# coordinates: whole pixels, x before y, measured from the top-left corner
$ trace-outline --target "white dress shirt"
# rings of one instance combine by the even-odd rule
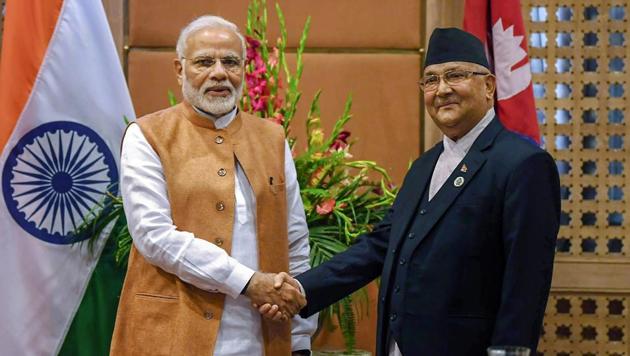
[[[160,159],[142,133],[138,125],[132,124],[127,131],[122,144],[120,189],[123,198],[128,225],[135,247],[149,262],[177,276],[184,281],[204,290],[227,294],[213,356],[263,355],[263,340],[259,313],[252,308],[250,300],[240,293],[258,268],[258,255],[256,229],[256,200],[249,182],[239,162],[235,163],[235,198],[236,202],[234,218],[231,255],[221,248],[208,241],[197,238],[190,232],[178,231],[172,220],[165,179]],[[285,174],[287,201],[289,264],[289,274],[296,275],[309,269],[309,250],[308,231],[294,164],[289,145],[285,143]],[[310,338],[317,326],[317,315],[305,319],[295,316],[292,321],[292,350],[310,349]],[[218,119],[199,111],[200,115],[214,121],[215,127],[220,129],[229,126],[238,111],[234,110]]]
[[[439,157],[433,172],[429,188],[429,201],[433,198],[465,156],[472,146],[475,141],[484,129],[485,129],[495,116],[495,112],[492,107],[479,122],[465,135],[456,141],[454,141],[445,135],[443,137],[443,151]],[[403,356],[400,351],[396,342],[390,342],[389,356]]]
[[[459,164],[463,159],[476,139],[492,120],[496,114],[492,107],[485,115],[471,130],[455,142],[444,134],[443,139],[443,151],[439,157],[433,172],[430,184],[429,195],[429,200],[431,200]]]

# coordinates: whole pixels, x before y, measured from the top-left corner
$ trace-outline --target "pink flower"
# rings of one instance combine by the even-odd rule
[[[252,37],[246,36],[247,48],[246,53],[247,59],[246,57],[247,62],[249,62],[253,60],[257,57],[259,57],[257,50],[260,46],[260,42]]]
[[[252,100],[252,107],[253,111],[263,112],[265,110],[266,104],[264,100],[256,99],[258,100]]]
[[[346,148],[348,145],[348,139],[351,134],[349,131],[344,130],[340,132],[331,145],[330,149],[334,150],[338,150]]]
[[[321,203],[316,206],[316,212],[320,215],[327,215],[331,213],[334,210],[336,202],[335,199],[331,198]]]

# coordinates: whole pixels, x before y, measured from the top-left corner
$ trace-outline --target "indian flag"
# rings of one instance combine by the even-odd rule
[[[73,232],[106,191],[117,194],[119,144],[124,130],[124,115],[133,120],[133,109],[107,20],[100,0],[8,0],[6,4],[0,70],[0,163],[2,190],[0,212],[0,355],[55,355],[59,352],[84,294],[105,242],[97,241],[92,252]],[[93,320],[92,330],[98,328],[99,320]]]

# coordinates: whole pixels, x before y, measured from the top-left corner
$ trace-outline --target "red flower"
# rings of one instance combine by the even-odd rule
[[[331,145],[331,149],[333,150],[337,150],[346,148],[348,145],[348,139],[351,134],[349,131],[344,130],[340,132]]]
[[[385,193],[384,192],[381,187],[376,187],[372,189],[372,192],[377,195],[380,196],[381,196]]]
[[[335,199],[331,198],[321,203],[316,206],[316,212],[320,215],[327,215],[331,213],[334,210],[336,202]]]

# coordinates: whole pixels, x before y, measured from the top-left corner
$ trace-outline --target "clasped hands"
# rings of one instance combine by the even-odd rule
[[[253,307],[257,309],[263,317],[276,321],[286,321],[290,319],[300,311],[306,304],[306,300],[300,291],[299,283],[284,271],[277,274],[269,273],[255,272],[244,294],[250,298]]]

